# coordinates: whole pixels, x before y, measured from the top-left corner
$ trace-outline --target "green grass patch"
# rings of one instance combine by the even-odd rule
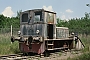
[[[90,60],[90,35],[86,36],[79,36],[83,43],[84,43],[85,47],[85,48],[81,50],[83,54],[79,56],[72,58],[69,57],[67,60]]]
[[[13,54],[21,52],[19,50],[19,48],[18,45],[19,47],[18,42],[15,42],[12,44],[11,45],[10,36],[6,36],[0,35],[0,55]]]
[[[81,55],[77,57],[71,58],[66,59],[68,60],[90,60],[90,52],[86,53],[84,53]]]
[[[81,40],[85,46],[84,50],[83,48],[82,51],[83,52],[89,52],[90,50],[90,35],[85,36],[87,35],[81,35],[79,36]]]
[[[59,52],[59,56],[63,55],[61,54],[63,53]]]

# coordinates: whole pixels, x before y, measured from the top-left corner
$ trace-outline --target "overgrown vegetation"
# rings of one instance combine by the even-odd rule
[[[20,27],[20,22],[19,17],[20,19],[20,12],[22,11],[18,11],[17,14],[17,15],[18,16],[14,17],[9,18],[11,17],[6,17],[2,15],[0,15],[0,55],[10,54],[14,54],[20,52],[18,47],[18,45],[19,47],[18,42],[13,42],[15,43],[11,44],[10,39],[11,38],[10,35],[10,26],[12,25],[14,29],[15,27],[15,29]],[[8,28],[9,28],[9,29],[8,30]],[[14,32],[14,31],[13,30],[13,32]]]
[[[70,30],[70,32],[74,32],[74,33],[78,34],[78,35],[82,41],[84,43],[85,47],[82,51],[82,53],[85,53],[81,55],[82,56],[76,57],[71,59],[70,57],[69,60],[90,60],[90,14],[89,13],[85,13],[85,17],[79,18],[75,18],[71,19],[68,21],[59,19],[58,17],[57,22],[58,23],[57,26],[68,27]]]
[[[2,15],[0,15],[0,28],[9,28],[11,25],[15,28],[19,28],[20,26],[20,14],[22,11],[23,10],[19,10],[18,12],[17,10],[17,15],[18,16],[14,17],[9,18],[11,17],[6,17]]]
[[[81,36],[81,39],[85,46],[86,47],[82,50],[81,51],[83,54],[79,56],[72,58],[68,58],[68,60],[90,60],[90,35],[86,36]]]
[[[90,14],[89,13],[85,13],[85,17],[77,18],[70,19],[69,21],[59,19],[58,17],[57,22],[58,23],[57,26],[59,26],[68,27],[72,33],[73,32],[89,35],[87,34],[90,34]]]
[[[66,60],[90,60],[90,52],[86,53],[84,53],[81,55],[77,57],[71,58],[70,57]]]
[[[18,42],[14,42],[12,45],[10,41],[10,36],[5,36],[0,34],[0,55],[10,54],[19,53],[20,52],[18,46]]]

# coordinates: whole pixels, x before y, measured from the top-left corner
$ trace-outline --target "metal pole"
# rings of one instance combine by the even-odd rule
[[[11,26],[11,37],[12,35],[12,24]]]

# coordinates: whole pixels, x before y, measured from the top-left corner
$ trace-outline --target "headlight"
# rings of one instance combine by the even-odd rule
[[[36,30],[36,32],[38,35],[40,31],[38,30]]]
[[[21,33],[21,31],[18,31],[18,35],[22,34]]]

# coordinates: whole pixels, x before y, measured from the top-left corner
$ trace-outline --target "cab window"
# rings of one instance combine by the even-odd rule
[[[28,13],[24,13],[23,15],[22,13],[22,22],[27,22],[28,20]]]
[[[34,22],[38,22],[41,21],[42,16],[42,12],[35,12],[35,18]]]

